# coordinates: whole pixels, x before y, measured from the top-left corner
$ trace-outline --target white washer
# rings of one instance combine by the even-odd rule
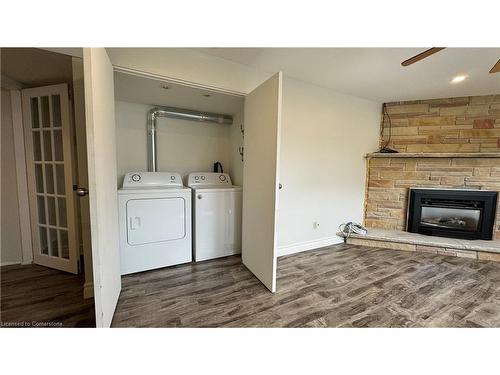
[[[187,185],[193,190],[193,249],[195,261],[199,261],[232,255],[241,253],[242,194],[242,187],[231,185],[231,180],[228,174],[199,172],[189,174]]]
[[[160,172],[130,172],[125,175],[122,189],[118,189],[121,268],[121,275],[184,263],[192,261],[191,210],[191,190],[183,186],[181,177],[178,173]]]

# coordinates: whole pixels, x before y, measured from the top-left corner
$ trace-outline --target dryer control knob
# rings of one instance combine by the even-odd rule
[[[131,179],[135,182],[137,182],[141,180],[141,176],[138,174],[133,174],[131,177]]]
[[[202,199],[202,195],[197,195],[197,199]]]

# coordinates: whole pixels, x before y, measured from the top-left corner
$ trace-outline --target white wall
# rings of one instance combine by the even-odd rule
[[[229,173],[236,183],[240,183],[242,176],[242,167],[234,154],[234,150],[238,148],[239,119],[242,115],[236,115],[234,125],[227,125],[203,123],[182,120],[159,118],[157,130],[158,171],[178,172],[184,177],[191,172],[202,171],[212,171],[214,161],[220,161],[223,165],[224,171]],[[132,171],[147,171],[147,146],[146,123],[147,113],[153,106],[119,101],[115,101],[118,173],[118,187],[122,185],[124,173]],[[237,131],[233,127],[238,127]]]
[[[278,254],[281,255],[341,242],[335,235],[339,224],[348,221],[362,221],[364,201],[365,177],[365,163],[364,154],[377,150],[381,104],[350,96],[338,94],[330,90],[285,77],[283,89],[283,107],[281,149],[280,178],[283,188],[280,193],[278,224]],[[316,220],[319,224],[318,229],[313,229],[313,224]]]
[[[12,119],[10,95],[10,91],[2,89],[1,94],[1,198],[1,265],[20,263],[22,260],[22,250],[18,203],[17,188],[17,180],[15,164],[14,139],[12,124]]]

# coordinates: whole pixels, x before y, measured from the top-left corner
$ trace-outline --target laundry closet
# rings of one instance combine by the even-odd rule
[[[216,162],[223,166],[223,173],[216,174],[221,189],[239,186],[241,216],[241,262],[273,293],[276,289],[277,236],[276,230],[279,189],[279,155],[282,97],[282,73],[276,73],[248,93],[233,92],[220,88],[164,76],[155,72],[146,72],[125,66],[114,66],[105,48],[84,49],[88,153],[89,157],[89,191],[91,214],[93,261],[95,273],[96,309],[102,312],[102,325],[109,325],[121,287],[121,274],[120,255],[120,240],[134,243],[123,232],[123,226],[133,228],[144,224],[141,217],[118,218],[120,194],[132,193],[123,189],[143,182],[161,181],[161,188],[173,188],[167,192],[185,197],[188,188],[192,204],[184,207],[186,213],[185,228],[190,227],[193,199],[198,199],[199,191],[194,196],[186,185],[204,188],[196,183],[213,179],[212,171]],[[158,201],[149,204],[156,214],[147,220],[154,226],[166,220],[161,207],[174,207],[178,200]],[[172,240],[180,240],[184,233],[178,221],[172,228]],[[149,240],[153,243],[170,240],[159,229]],[[203,225],[209,233],[212,219],[208,218]],[[142,254],[137,249],[131,249],[139,259]],[[129,196],[130,202],[144,198]],[[212,258],[200,256],[199,261]],[[149,241],[140,237],[141,244]],[[185,257],[178,264],[189,261]],[[132,268],[129,272],[141,272]]]
[[[114,76],[116,121],[120,248],[122,275],[197,261],[209,260],[241,253],[243,148],[243,97],[216,92],[146,77],[117,72]],[[236,180],[241,181],[238,187]]]

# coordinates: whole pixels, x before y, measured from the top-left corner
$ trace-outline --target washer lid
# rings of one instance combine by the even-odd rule
[[[174,187],[178,188],[183,187],[182,179],[179,173],[165,172],[129,172],[124,176],[123,185],[123,189],[133,189],[156,188],[167,188]]]

